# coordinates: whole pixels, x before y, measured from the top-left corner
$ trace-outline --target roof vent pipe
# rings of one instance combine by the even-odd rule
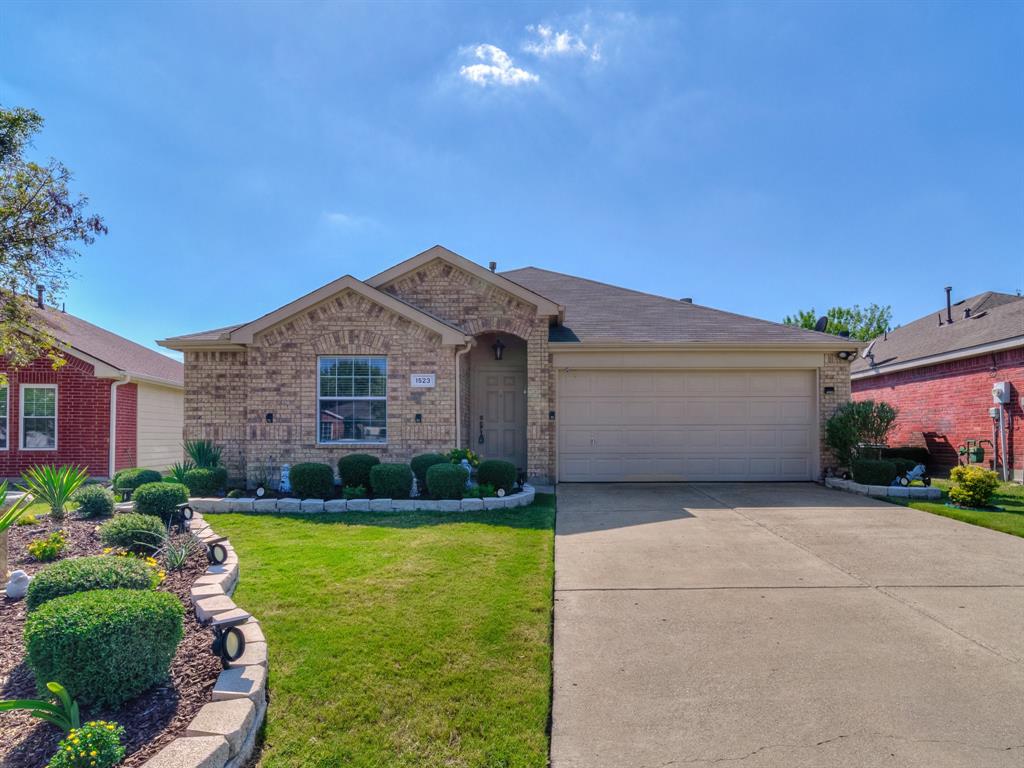
[[[45,287],[43,284],[36,284],[37,300],[36,302],[39,309],[44,309],[44,301],[43,299]]]
[[[686,303],[692,304],[694,302],[693,301],[692,297],[685,297],[680,299],[681,302]]]
[[[971,309],[972,308],[968,307],[964,309],[964,319],[969,319],[971,316]]]
[[[953,320],[951,312],[951,297],[952,287],[948,285],[945,289],[946,297],[947,319],[947,323],[953,323]]]
[[[492,273],[496,272],[496,269],[497,265],[496,261],[490,261],[489,264],[489,268]]]

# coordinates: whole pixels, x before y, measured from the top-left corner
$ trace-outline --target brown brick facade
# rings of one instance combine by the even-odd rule
[[[826,353],[824,365],[819,372],[819,415],[820,419],[819,438],[821,447],[820,464],[822,471],[827,467],[836,467],[836,460],[825,444],[825,424],[840,406],[851,400],[850,361],[841,360],[834,353]]]

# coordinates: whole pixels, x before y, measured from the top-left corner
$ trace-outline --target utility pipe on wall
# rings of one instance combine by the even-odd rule
[[[455,442],[456,448],[462,448],[461,437],[461,388],[460,365],[462,356],[469,352],[476,344],[476,339],[472,339],[466,343],[464,348],[457,351],[454,358],[455,390],[455,421],[456,431]]]
[[[122,385],[130,382],[130,376],[126,375],[123,379],[113,381],[111,385],[109,429],[110,427],[109,440],[109,478],[112,482],[116,469],[116,440],[117,418],[117,389]]]

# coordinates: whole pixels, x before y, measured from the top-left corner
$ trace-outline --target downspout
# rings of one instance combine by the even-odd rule
[[[110,405],[109,434],[109,472],[108,476],[112,483],[115,474],[116,454],[117,405],[117,389],[120,385],[130,383],[130,375],[125,375],[123,379],[113,381],[111,385]]]
[[[469,352],[476,343],[476,339],[470,339],[463,348],[457,351],[455,355],[455,421],[456,431],[455,442],[456,448],[461,448],[461,389],[460,364],[462,356]]]

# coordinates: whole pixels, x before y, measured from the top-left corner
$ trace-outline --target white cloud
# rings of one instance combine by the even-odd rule
[[[527,30],[535,35],[535,39],[523,43],[523,50],[542,58],[548,58],[554,56],[585,56],[594,61],[600,60],[601,56],[599,43],[589,44],[582,38],[589,33],[589,26],[584,26],[579,35],[567,30],[557,32],[553,27],[542,24],[528,26]]]
[[[460,68],[459,73],[461,77],[479,86],[497,85],[504,86],[516,86],[539,81],[538,75],[513,65],[511,57],[502,49],[490,44],[480,44],[471,49],[472,54],[480,63],[464,65]]]

